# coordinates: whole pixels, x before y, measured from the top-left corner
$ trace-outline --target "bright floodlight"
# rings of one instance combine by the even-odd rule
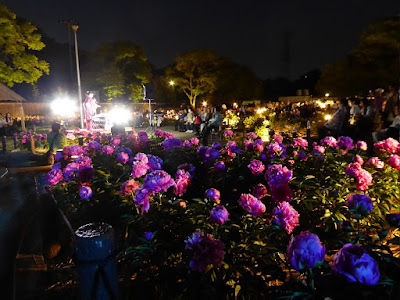
[[[51,108],[54,115],[63,116],[70,116],[74,115],[77,111],[78,110],[77,108],[76,101],[73,101],[67,98],[58,98],[51,103]]]
[[[328,120],[332,119],[332,116],[328,114],[326,115],[325,115],[324,119],[328,121]]]
[[[329,93],[325,93],[325,97],[329,97],[331,95]]]
[[[172,86],[176,83],[172,80],[168,82],[170,83],[169,84]]]
[[[207,101],[203,101],[202,104],[205,108],[207,105]]]
[[[116,124],[126,124],[131,118],[131,114],[129,110],[127,108],[119,106],[115,106],[117,107],[113,107],[111,111],[109,113],[109,117],[113,125]]]

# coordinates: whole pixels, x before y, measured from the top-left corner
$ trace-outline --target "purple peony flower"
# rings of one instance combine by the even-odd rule
[[[140,141],[140,142],[145,143],[149,142],[149,139],[147,133],[145,131],[142,131],[138,132],[138,137]]]
[[[60,182],[63,178],[63,172],[59,169],[54,169],[50,171],[49,171],[45,179],[47,183],[51,185],[55,185]]]
[[[137,178],[141,177],[147,173],[148,169],[148,165],[145,163],[141,161],[134,161],[133,164],[132,172],[132,176],[135,178]]]
[[[149,163],[148,162],[148,156],[144,153],[143,153],[140,152],[136,154],[134,158],[134,160],[143,162],[145,164]]]
[[[207,190],[206,189],[205,196],[210,198],[217,203],[221,202],[220,201],[220,191],[216,189],[212,188],[211,188]]]
[[[376,285],[379,281],[380,277],[380,273],[378,265],[374,259],[359,245],[346,244],[336,253],[333,259],[332,269],[334,274],[339,277],[350,283],[358,282],[362,284],[369,285]]]
[[[188,148],[192,146],[193,145],[189,142],[191,141],[186,140],[181,144],[185,147]]]
[[[220,154],[219,151],[212,148],[201,146],[200,146],[197,151],[197,157],[202,161],[205,163],[207,163],[213,161],[213,160],[218,158]]]
[[[149,191],[153,194],[155,194],[162,191],[166,192],[169,187],[173,186],[175,182],[174,181],[168,173],[162,170],[156,170],[147,175],[144,179],[144,183],[142,187],[146,188]]]
[[[267,193],[267,189],[263,184],[259,183],[253,189],[253,195],[258,199],[260,199],[264,197]]]
[[[253,175],[258,175],[262,173],[264,171],[265,167],[263,163],[261,161],[257,160],[252,160],[248,166]]]
[[[225,170],[225,163],[223,161],[219,161],[215,163],[214,166],[214,172],[220,172]]]
[[[69,147],[69,152],[70,156],[77,156],[83,153],[83,150],[81,146],[77,145],[72,145],[70,146]]]
[[[344,149],[348,149],[350,150],[354,149],[354,147],[353,140],[349,137],[344,136],[340,136],[338,139],[338,146]]]
[[[267,169],[265,176],[266,181],[273,184],[276,183],[285,183],[289,182],[292,178],[293,173],[286,167],[285,167],[281,165],[269,165]]]
[[[111,139],[111,143],[112,145],[117,146],[120,144],[121,140],[119,137],[115,137]]]
[[[88,183],[89,181],[93,179],[94,175],[94,170],[92,166],[88,165],[81,168],[80,167],[77,174],[77,178],[83,183]]]
[[[375,166],[373,167],[380,169],[384,167],[384,162],[383,162],[377,157],[371,157],[366,163],[367,165],[371,164]]]
[[[103,145],[102,152],[108,155],[112,154],[114,152],[114,148],[110,146],[106,145],[104,147]]]
[[[125,164],[129,161],[129,155],[124,152],[120,152],[117,156],[117,159],[120,163]]]
[[[79,169],[84,167],[87,166],[91,165],[92,161],[90,157],[84,156],[79,156],[72,161],[77,164],[79,167]]]
[[[50,168],[53,170],[60,170],[61,168],[61,163],[56,163]]]
[[[297,226],[299,225],[299,213],[287,202],[282,202],[278,204],[278,206],[274,208],[272,215],[272,222],[277,225],[285,229],[288,234],[292,233],[293,229]]]
[[[398,170],[400,170],[400,156],[395,154],[393,154],[389,157],[388,162],[388,164],[392,167]]]
[[[163,165],[163,160],[157,156],[154,156],[149,154],[148,156],[147,154],[148,159],[148,163],[147,163],[149,171],[161,170]]]
[[[242,194],[238,201],[239,205],[245,210],[251,214],[255,217],[257,217],[261,215],[265,212],[266,209],[264,204],[259,200],[257,198],[250,194]]]
[[[368,216],[371,212],[373,207],[373,203],[370,197],[364,194],[358,193],[356,194],[349,194],[346,198],[346,205],[352,213],[356,215],[357,216],[364,216],[362,217]]]
[[[195,271],[203,272],[207,271],[209,266],[221,266],[224,258],[225,252],[225,247],[224,243],[220,241],[215,239],[212,235],[204,235],[202,232],[198,231],[194,233],[185,241],[186,245],[185,249],[191,250],[195,251],[190,263],[190,267]]]
[[[221,205],[213,208],[212,208],[210,216],[210,222],[214,224],[217,224],[222,225],[228,219],[229,213],[224,206]]]
[[[288,245],[287,250],[287,257],[293,268],[299,271],[306,267],[313,268],[322,264],[325,258],[325,246],[322,246],[320,241],[317,235],[309,232],[310,231],[304,231],[296,236],[292,236]]]
[[[356,146],[356,148],[361,149],[359,150],[366,151],[368,148],[367,143],[364,141],[357,141]]]
[[[137,182],[133,179],[132,179],[123,183],[121,186],[119,193],[125,196],[126,195],[130,194],[136,190],[139,186],[138,182]]]
[[[212,146],[213,149],[217,150],[221,150],[222,148],[221,144],[218,142],[214,142]]]
[[[135,195],[133,199],[134,202],[136,206],[142,206],[141,212],[148,211],[148,210],[150,206],[150,198],[151,192],[142,186],[142,187],[136,189]]]
[[[299,159],[304,160],[302,161],[307,161],[308,159],[308,157],[306,153],[302,151],[299,151],[297,155]]]
[[[54,157],[55,161],[59,161],[63,159],[63,154],[61,152],[57,152]]]
[[[306,149],[308,146],[308,141],[306,139],[300,138],[294,138],[293,141],[292,147],[295,148],[299,148]]]
[[[64,168],[63,173],[65,181],[72,181],[74,178],[75,173],[74,172],[79,170],[79,165],[76,163],[70,163]]]
[[[188,163],[185,163],[180,165],[177,168],[177,170],[183,170],[188,173],[189,173],[192,178],[194,175],[195,168],[192,164]]]
[[[390,226],[394,227],[398,227],[400,224],[400,215],[398,214],[387,214],[385,220],[386,218],[386,220],[389,224]]]
[[[178,138],[174,138],[170,139],[167,139],[161,144],[164,150],[167,150],[173,148],[178,148],[182,146],[182,141]]]
[[[80,199],[88,200],[93,194],[92,189],[88,186],[82,186],[79,191],[79,196],[82,198]]]
[[[88,144],[88,149],[93,150],[100,151],[101,147],[101,145],[96,141],[90,141]]]
[[[145,232],[145,239],[148,241],[152,240],[153,236],[153,233],[151,232]]]

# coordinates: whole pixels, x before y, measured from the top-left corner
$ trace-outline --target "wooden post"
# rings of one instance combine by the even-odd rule
[[[25,131],[26,130],[25,123],[25,118],[23,106],[22,102],[19,104],[21,104],[20,108],[21,124],[22,131]]]
[[[33,135],[30,135],[30,139],[31,151],[33,154],[36,154],[35,143]]]

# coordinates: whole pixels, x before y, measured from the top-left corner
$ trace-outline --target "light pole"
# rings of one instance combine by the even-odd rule
[[[77,35],[77,31],[79,27],[78,25],[71,25],[72,28],[74,32],[75,42],[75,50],[76,62],[77,76],[78,88],[78,92],[80,111],[80,118],[81,128],[83,128],[83,105],[82,100],[81,81],[80,77],[79,58],[78,52]]]

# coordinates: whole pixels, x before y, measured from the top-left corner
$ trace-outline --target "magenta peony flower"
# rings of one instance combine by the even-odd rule
[[[264,197],[267,193],[267,189],[263,184],[259,183],[253,189],[253,194],[256,198],[260,199]]]
[[[119,137],[115,137],[111,139],[111,143],[112,145],[117,146],[120,144],[121,140]]]
[[[199,143],[199,139],[197,138],[192,138],[189,140],[192,145],[197,146]]]
[[[215,163],[214,166],[214,172],[220,172],[225,170],[225,163],[223,161],[219,161]]]
[[[220,191],[216,189],[212,188],[211,188],[207,190],[206,189],[205,196],[210,198],[217,203],[221,202],[220,201]]]
[[[359,150],[366,151],[368,148],[367,143],[364,141],[357,141],[356,146],[356,148],[361,149]]]
[[[303,231],[298,235],[294,237],[292,236],[288,245],[287,250],[287,257],[293,268],[299,271],[306,267],[313,268],[322,264],[325,259],[325,246],[322,246],[318,236],[308,231]]]
[[[224,243],[220,241],[215,239],[212,235],[205,235],[201,232],[197,231],[185,240],[186,245],[185,249],[192,250],[195,252],[190,262],[190,267],[195,271],[203,272],[207,271],[209,266],[221,266],[224,258],[225,252],[225,247]]]
[[[79,191],[79,196],[80,194],[81,199],[88,200],[93,194],[92,189],[88,186],[82,186]]]
[[[225,130],[224,133],[224,137],[233,137],[233,131],[231,130]]]
[[[262,173],[264,171],[265,167],[263,163],[261,161],[257,160],[252,160],[248,166],[253,175],[258,175]]]
[[[287,183],[281,183],[277,184],[269,184],[270,192],[271,198],[272,196],[273,201],[277,202],[281,202],[285,201],[289,202],[291,201],[291,197],[293,193]]]
[[[292,147],[295,148],[299,148],[306,149],[308,146],[308,141],[306,139],[300,138],[294,138],[293,141]]]
[[[124,152],[120,152],[117,156],[117,159],[120,163],[125,164],[129,161],[129,155]]]
[[[320,156],[318,155],[323,155],[325,152],[325,147],[321,146],[314,146],[313,153],[313,155]]]
[[[374,259],[359,245],[345,244],[335,255],[333,259],[332,269],[334,274],[339,277],[350,283],[354,282],[358,282],[362,284],[369,285],[376,285],[379,281],[380,277],[380,273],[378,265]]]
[[[189,142],[191,141],[186,140],[181,144],[185,147],[188,148],[192,146],[193,145]]]
[[[362,168],[356,178],[356,189],[359,190],[363,191],[368,189],[370,184],[372,183],[372,175],[367,171],[363,169]]]
[[[54,169],[50,171],[49,171],[45,179],[47,183],[51,185],[55,185],[60,182],[63,178],[63,172],[59,169]]]
[[[338,146],[338,142],[337,141],[334,137],[330,136],[329,136],[327,137],[326,137],[320,141],[320,144],[323,146],[328,146],[334,148],[336,148]]]
[[[274,134],[273,137],[273,138],[275,141],[276,142],[280,144],[283,142],[283,138],[282,136],[278,134]]]
[[[137,182],[133,179],[132,179],[123,183],[121,186],[119,193],[125,196],[126,195],[130,194],[136,190],[139,186],[138,182]]]
[[[63,173],[65,181],[72,181],[74,178],[75,174],[74,172],[79,170],[79,165],[76,163],[70,163],[64,168]]]
[[[191,177],[189,173],[182,169],[178,169],[175,178],[175,183],[173,191],[174,194],[178,196],[182,196],[186,191],[189,186],[190,186],[191,182]]]
[[[77,156],[83,153],[83,150],[81,146],[77,145],[73,145],[69,146],[66,147],[69,147],[69,155],[72,156]]]
[[[393,154],[389,157],[388,162],[388,164],[392,167],[398,170],[400,170],[400,156],[395,154]]]
[[[281,183],[285,183],[289,182],[292,178],[293,172],[286,168],[281,165],[269,165],[267,169],[265,176],[266,181],[270,184]]]
[[[242,194],[239,199],[238,202],[241,207],[255,217],[257,217],[261,215],[265,212],[266,209],[264,204],[259,200],[257,198],[250,194]]]
[[[218,224],[221,225],[228,219],[229,213],[224,206],[221,205],[213,208],[212,208],[210,216],[210,222],[214,224]]]
[[[373,208],[373,203],[370,197],[364,194],[358,193],[356,194],[349,194],[346,198],[346,205],[353,214],[365,217],[369,215],[371,212]]]
[[[110,146],[106,145],[104,147],[103,145],[102,152],[108,155],[112,154],[114,152],[114,148]]]
[[[272,215],[272,222],[277,225],[285,229],[288,234],[292,233],[293,229],[297,226],[299,225],[299,214],[289,203],[284,201],[284,202],[279,203],[277,207],[274,208]]]
[[[360,164],[358,165],[363,165],[364,161],[362,157],[358,155],[356,155],[353,159],[354,162]]]
[[[88,143],[88,147],[91,151],[92,150],[100,151],[101,147],[101,145],[96,141],[91,141]]]
[[[372,157],[365,163],[368,165],[370,164],[375,166],[375,167],[379,169],[384,167],[384,162],[383,162],[377,157]]]
[[[140,153],[140,152],[136,154],[134,158],[134,160],[143,162],[143,163],[147,164],[148,162],[148,156],[144,153]]]
[[[134,161],[133,164],[132,175],[134,178],[138,178],[141,177],[147,173],[148,169],[148,165],[145,163],[141,161]]]
[[[253,132],[248,132],[250,133],[246,133],[248,134],[246,135],[248,139],[252,139],[255,140],[259,138],[259,136]]]
[[[345,170],[345,174],[351,177],[357,177],[360,172],[362,169],[361,165],[357,162],[353,162],[355,163],[350,163],[350,164],[346,166]]]

